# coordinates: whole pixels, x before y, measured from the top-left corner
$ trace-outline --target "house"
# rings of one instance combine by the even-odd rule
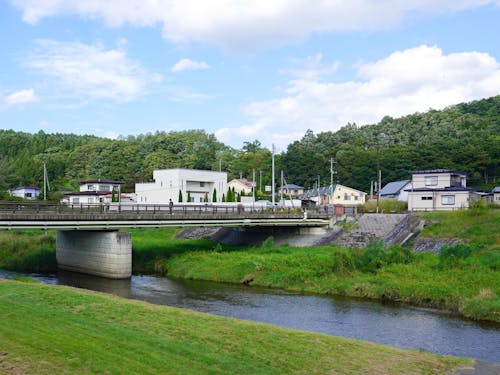
[[[408,209],[418,211],[451,210],[468,207],[473,195],[473,190],[466,187],[466,173],[445,169],[435,169],[433,170],[422,170],[412,172],[412,183],[410,188],[405,190],[408,192]]]
[[[252,193],[253,185],[253,183],[245,178],[240,178],[242,179],[235,179],[231,180],[228,184],[228,188],[234,188],[234,191],[239,194],[243,194],[248,195],[246,194]]]
[[[403,180],[401,181],[397,181],[391,182],[385,185],[380,191],[380,199],[393,199],[406,202],[408,201],[408,192],[404,189],[411,189],[411,180]]]
[[[66,193],[64,198],[60,201],[63,203],[72,204],[87,204],[110,203],[115,193],[115,199],[120,200],[121,192],[121,182],[107,179],[90,179],[92,180],[81,181],[80,183],[79,192]]]
[[[226,193],[228,188],[226,172],[219,172],[204,170],[182,169],[153,170],[153,178],[154,182],[148,183],[135,183],[136,202],[141,203],[150,203],[167,204],[171,200],[175,203],[179,202],[179,193],[182,197],[182,202],[187,202],[189,197],[191,203],[212,202],[215,189],[216,194],[216,202],[222,202],[222,194]]]
[[[18,197],[30,200],[35,200],[40,193],[41,192],[40,188],[32,186],[21,186],[14,189],[10,190],[9,189],[9,194],[12,196]]]
[[[281,195],[281,193],[285,196],[297,197],[303,195],[304,193],[304,188],[300,186],[293,184],[286,184],[279,188],[278,191]]]
[[[356,205],[360,205],[365,203],[366,193],[340,184],[334,184],[329,186],[306,190],[302,196],[302,199],[311,200],[315,201],[318,204],[333,204]]]
[[[500,186],[496,186],[492,191],[493,197],[493,203],[498,204],[500,205]]]

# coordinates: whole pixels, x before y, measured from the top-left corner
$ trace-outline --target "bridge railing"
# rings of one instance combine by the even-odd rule
[[[167,204],[121,203],[92,203],[66,204],[55,202],[22,202],[0,201],[0,213],[7,213],[11,214],[22,213],[53,213],[62,214],[89,213],[102,214],[106,213],[113,214],[171,214],[177,216],[183,215],[204,214],[222,215],[227,214],[242,214],[249,215],[256,214],[274,213],[279,215],[288,214],[297,214],[305,211],[300,208],[275,206],[275,207],[253,205],[233,204],[175,204],[172,208]],[[311,214],[317,214],[328,215],[329,211],[319,207],[307,207],[306,211]]]

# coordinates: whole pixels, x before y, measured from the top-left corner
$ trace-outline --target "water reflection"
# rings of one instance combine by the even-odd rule
[[[145,276],[134,276],[129,280],[112,280],[67,272],[60,272],[56,275],[47,276],[33,275],[37,279],[47,283],[65,285],[108,293],[122,297],[142,300],[152,303],[180,307],[225,316],[269,323],[291,328],[319,332],[339,336],[356,338],[407,349],[424,349],[431,352],[500,362],[500,326],[493,324],[481,324],[439,313],[401,306],[344,298],[335,298],[313,295],[305,295],[277,290],[207,282],[178,280]],[[12,277],[12,274],[0,272],[0,277]]]

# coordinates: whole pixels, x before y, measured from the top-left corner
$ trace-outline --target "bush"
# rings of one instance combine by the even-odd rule
[[[343,251],[339,249],[332,254],[332,262],[333,260],[332,268],[333,272],[339,276],[343,276],[349,273],[355,269],[355,262],[353,258],[352,253],[348,250]]]
[[[492,270],[495,271],[499,271],[500,269],[500,253],[492,252],[483,252],[478,258],[480,263],[484,266],[488,267]]]
[[[272,236],[270,236],[264,240],[261,246],[263,248],[270,248],[274,247],[274,237]]]
[[[453,246],[444,245],[441,249],[439,256],[439,268],[444,269],[458,267],[461,261],[471,256],[473,251],[477,250],[478,246],[476,245],[460,243]]]
[[[407,264],[412,262],[414,258],[414,255],[410,249],[406,247],[404,247],[397,245],[399,246],[393,246],[388,249],[386,259],[388,264]]]
[[[356,262],[356,268],[364,272],[376,273],[378,269],[383,267],[386,263],[386,254],[383,249],[383,240],[371,240],[365,251],[361,256]]]

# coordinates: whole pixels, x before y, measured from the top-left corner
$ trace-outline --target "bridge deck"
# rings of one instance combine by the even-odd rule
[[[327,213],[311,210],[303,211],[294,209],[272,210],[251,210],[240,207],[222,207],[205,205],[201,206],[189,205],[176,205],[171,213],[167,205],[129,205],[110,204],[67,206],[68,205],[35,203],[28,204],[22,203],[0,203],[0,229],[91,229],[107,229],[133,227],[172,227],[195,226],[323,226],[329,225],[329,218]]]

